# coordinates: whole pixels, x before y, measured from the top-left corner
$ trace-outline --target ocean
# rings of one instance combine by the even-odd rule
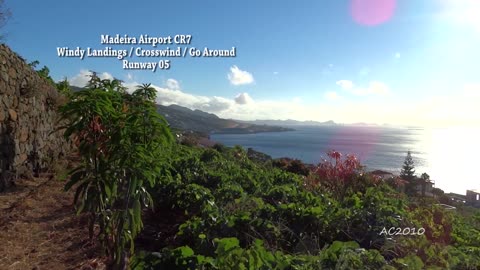
[[[435,181],[435,186],[442,189],[446,192],[465,194],[467,189],[480,189],[480,176],[476,170],[480,165],[479,159],[480,149],[480,128],[440,128],[436,129],[414,128],[403,128],[379,126],[359,126],[337,125],[335,126],[308,126],[294,127],[295,131],[248,134],[214,134],[210,136],[211,140],[230,146],[238,145],[265,153],[275,158],[286,157],[299,159],[306,163],[317,164],[322,158],[326,158],[326,151],[335,150],[344,154],[355,154],[363,165],[369,170],[383,170],[399,174],[408,150],[410,150],[415,164],[416,174],[420,175],[425,172]]]

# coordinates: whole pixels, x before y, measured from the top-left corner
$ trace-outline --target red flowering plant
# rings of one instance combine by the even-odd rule
[[[363,173],[363,168],[356,156],[351,154],[347,155],[343,158],[341,153],[332,149],[331,151],[327,152],[328,159],[323,159],[316,167],[313,171],[312,177],[308,179],[306,186],[311,188],[318,186],[328,189],[338,195],[343,194],[352,183],[357,176],[361,176]]]
[[[105,126],[102,122],[101,116],[94,116],[87,124],[86,128],[78,132],[74,137],[74,142],[75,146],[79,148],[82,151],[86,151],[86,147],[90,148],[95,147],[97,154],[102,155],[106,155],[106,146],[108,142],[109,138],[107,134],[107,130]]]

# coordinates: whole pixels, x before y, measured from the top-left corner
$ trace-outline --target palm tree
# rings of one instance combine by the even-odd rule
[[[137,88],[133,93],[132,95],[134,96],[138,96],[142,97],[143,100],[147,101],[154,102],[156,97],[156,89],[149,84],[144,84],[137,86]]]

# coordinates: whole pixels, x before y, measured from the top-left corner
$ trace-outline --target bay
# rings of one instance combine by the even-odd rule
[[[480,145],[477,138],[480,138],[480,128],[447,128],[440,129],[396,127],[335,125],[337,126],[295,126],[295,131],[248,134],[211,134],[211,140],[230,146],[238,145],[266,153],[274,158],[287,157],[299,159],[306,163],[317,164],[322,158],[326,158],[326,151],[335,150],[345,154],[355,154],[369,170],[379,169],[399,174],[408,150],[411,151],[415,164],[416,174],[428,173],[438,188],[442,189],[446,192],[465,194],[467,189],[478,189],[480,181],[474,170],[478,167],[477,156],[480,151]]]

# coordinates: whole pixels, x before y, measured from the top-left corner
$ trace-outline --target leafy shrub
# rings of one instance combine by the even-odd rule
[[[361,173],[362,166],[354,155],[348,155],[342,159],[342,153],[333,150],[326,153],[329,159],[321,161],[314,170],[314,174],[310,177],[309,185],[321,185],[331,192],[338,198],[344,197],[347,187],[352,184],[356,176]]]
[[[157,269],[239,269],[254,269],[264,267],[269,269],[403,269],[429,267],[433,269],[473,269],[478,266],[477,237],[467,237],[478,232],[478,216],[470,215],[467,227],[465,218],[451,219],[455,213],[448,213],[440,207],[431,207],[434,202],[425,200],[413,203],[413,199],[399,193],[387,184],[362,172],[361,167],[357,165],[342,169],[346,174],[335,172],[313,175],[318,182],[315,186],[309,185],[308,180],[299,175],[262,163],[256,163],[243,156],[244,150],[238,147],[224,149],[221,153],[215,150],[180,146],[171,157],[170,180],[157,184],[158,193],[153,194],[154,200],[168,207],[172,206],[190,214],[186,221],[179,225],[173,246],[166,247],[154,256],[150,252],[136,262],[147,261],[152,257],[158,264]],[[425,235],[381,235],[382,228],[425,228]],[[232,244],[232,248],[222,253],[216,252],[221,239]],[[262,267],[257,262],[255,252],[266,252]],[[278,264],[268,264],[272,255]],[[332,161],[330,169],[337,170]],[[335,189],[334,179],[340,181]],[[334,176],[325,182],[325,176]]]
[[[143,207],[153,205],[152,198],[147,190],[148,186],[153,187],[161,173],[163,165],[160,161],[172,138],[164,119],[156,114],[154,104],[156,90],[147,85],[140,86],[132,95],[126,93],[118,80],[100,80],[94,72],[89,83],[89,89],[74,93],[69,101],[60,111],[66,124],[64,134],[67,139],[74,136],[82,160],[81,164],[69,173],[70,178],[64,187],[66,191],[76,185],[75,200],[78,213],[85,212],[90,214],[89,231],[92,238],[94,225],[97,221],[100,228],[99,237],[107,253],[113,260],[115,267],[121,268],[129,252],[133,253],[135,237],[143,227],[141,215]],[[130,247],[130,251],[126,251],[125,247]]]

